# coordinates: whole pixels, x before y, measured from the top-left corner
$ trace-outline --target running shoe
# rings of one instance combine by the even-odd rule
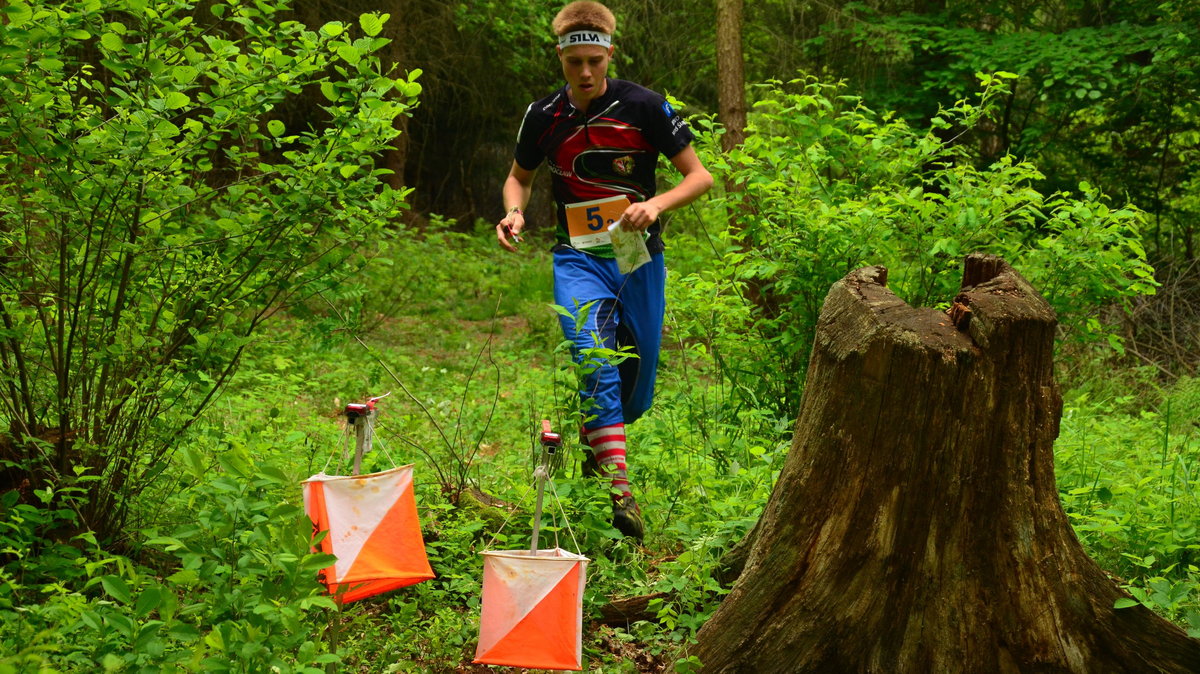
[[[626,537],[634,538],[641,542],[644,536],[644,524],[640,509],[632,495],[626,495],[613,503],[613,516],[612,525]]]

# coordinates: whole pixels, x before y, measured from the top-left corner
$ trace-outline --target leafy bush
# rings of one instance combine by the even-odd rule
[[[318,637],[335,616],[333,602],[316,580],[317,571],[331,564],[332,557],[310,551],[311,524],[301,508],[278,495],[283,488],[295,492],[295,481],[273,467],[255,468],[244,448],[223,453],[216,466],[210,467],[194,453],[185,453],[190,472],[202,484],[177,496],[172,507],[191,514],[191,521],[173,527],[168,535],[151,537],[143,554],[162,569],[139,566],[127,558],[102,552],[90,532],[56,544],[47,530],[59,531],[63,522],[75,524],[81,489],[57,491],[49,487],[39,492],[40,505],[18,504],[15,491],[5,495],[0,541],[7,558],[0,571],[0,671],[72,671],[236,671],[323,672],[323,664],[339,660]]]
[[[976,168],[954,138],[986,120],[1009,75],[980,76],[984,86],[977,102],[960,101],[934,118],[930,129],[919,132],[891,114],[876,114],[855,97],[844,95],[841,87],[810,78],[764,85],[745,145],[723,156],[716,154],[717,126],[703,120],[705,161],[734,186],[722,198],[728,214],[735,223],[722,258],[698,278],[675,286],[683,291],[674,298],[686,336],[725,356],[723,371],[750,406],[771,408],[790,418],[798,408],[800,387],[823,299],[829,287],[852,269],[868,265],[886,265],[891,289],[914,306],[946,305],[959,289],[961,258],[974,251],[1003,255],[1043,293],[1058,312],[1065,339],[1087,340],[1108,337],[1097,319],[1099,307],[1155,290],[1151,271],[1139,242],[1142,215],[1133,207],[1112,208],[1091,185],[1080,184],[1080,195],[1043,194],[1033,187],[1042,176],[1032,164],[1005,157],[984,169]],[[745,339],[746,328],[752,328],[758,339]]]
[[[1194,202],[1195,156],[1199,141],[1200,118],[1193,104],[1200,86],[1200,46],[1191,36],[1193,26],[1200,24],[1200,6],[1187,0],[1135,0],[1114,5],[1100,15],[1077,5],[1047,6],[1036,12],[1021,11],[1007,3],[938,4],[913,11],[894,5],[846,7],[853,20],[827,22],[821,27],[822,36],[809,42],[810,54],[842,53],[829,68],[855,81],[852,86],[870,100],[915,121],[936,115],[937,103],[969,95],[977,71],[1005,70],[1021,76],[999,104],[1003,113],[969,133],[965,141],[976,146],[988,163],[1007,153],[1035,161],[1046,177],[1039,183],[1046,192],[1071,189],[1084,179],[1137,204],[1151,215],[1145,241],[1152,260],[1185,263],[1196,258],[1197,231]]]
[[[78,0],[66,3],[10,2],[0,25],[0,243],[0,398],[4,425],[0,457],[30,472],[36,484],[73,475],[76,466],[99,479],[87,483],[88,498],[78,502],[83,525],[104,533],[121,529],[130,501],[163,466],[178,434],[191,425],[232,373],[240,355],[265,320],[280,308],[352,272],[361,259],[354,251],[379,237],[406,195],[383,184],[372,160],[397,133],[394,122],[412,106],[420,85],[384,75],[374,54],[386,41],[376,37],[386,16],[363,15],[360,24],[364,37],[352,38],[351,27],[334,21],[313,33],[297,22],[276,20],[286,2],[214,3],[206,16],[193,3]],[[320,93],[326,119],[289,129],[275,112],[288,98]]]

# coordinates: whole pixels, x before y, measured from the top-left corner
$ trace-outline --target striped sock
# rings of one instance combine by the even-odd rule
[[[609,426],[586,430],[587,440],[602,471],[610,476],[614,501],[631,494],[626,463],[626,438],[623,423]]]

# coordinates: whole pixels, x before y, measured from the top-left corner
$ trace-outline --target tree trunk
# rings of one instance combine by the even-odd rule
[[[747,109],[745,99],[744,57],[742,48],[743,0],[717,0],[716,48],[718,79],[718,117],[725,131],[721,139],[722,149],[726,152],[744,142],[747,120]]]
[[[413,37],[408,21],[410,12],[409,3],[405,0],[387,4],[393,15],[385,26],[384,36],[391,40],[388,46],[387,56],[390,62],[397,67],[392,76],[404,76],[412,67],[409,62],[406,46]],[[405,186],[405,169],[408,158],[410,141],[408,125],[410,115],[404,114],[396,117],[393,122],[394,128],[400,133],[390,141],[390,148],[383,153],[383,167],[392,172],[384,178],[391,188],[400,189]]]
[[[698,651],[705,672],[1200,672],[1200,642],[1142,606],[1113,610],[1113,601],[1127,595],[1083,552],[1061,507],[1054,479],[1052,449],[1061,413],[1061,398],[1051,369],[1056,320],[1051,308],[1021,276],[997,257],[971,256],[966,263],[962,290],[949,314],[909,307],[886,288],[886,269],[875,267],[855,271],[833,286],[823,306],[791,452],[757,528],[758,534],[737,585],[698,635]]]

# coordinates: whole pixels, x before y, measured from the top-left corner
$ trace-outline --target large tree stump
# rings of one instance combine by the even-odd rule
[[[823,306],[791,452],[762,516],[746,565],[734,588],[698,636],[698,653],[705,672],[1200,672],[1200,642],[1141,606],[1116,610],[1112,603],[1126,594],[1084,553],[1062,509],[1054,480],[1052,449],[1062,409],[1052,369],[1055,314],[1035,290],[1000,258],[972,255],[966,263],[962,290],[950,313],[910,308],[887,289],[885,268],[858,269],[833,286]]]

